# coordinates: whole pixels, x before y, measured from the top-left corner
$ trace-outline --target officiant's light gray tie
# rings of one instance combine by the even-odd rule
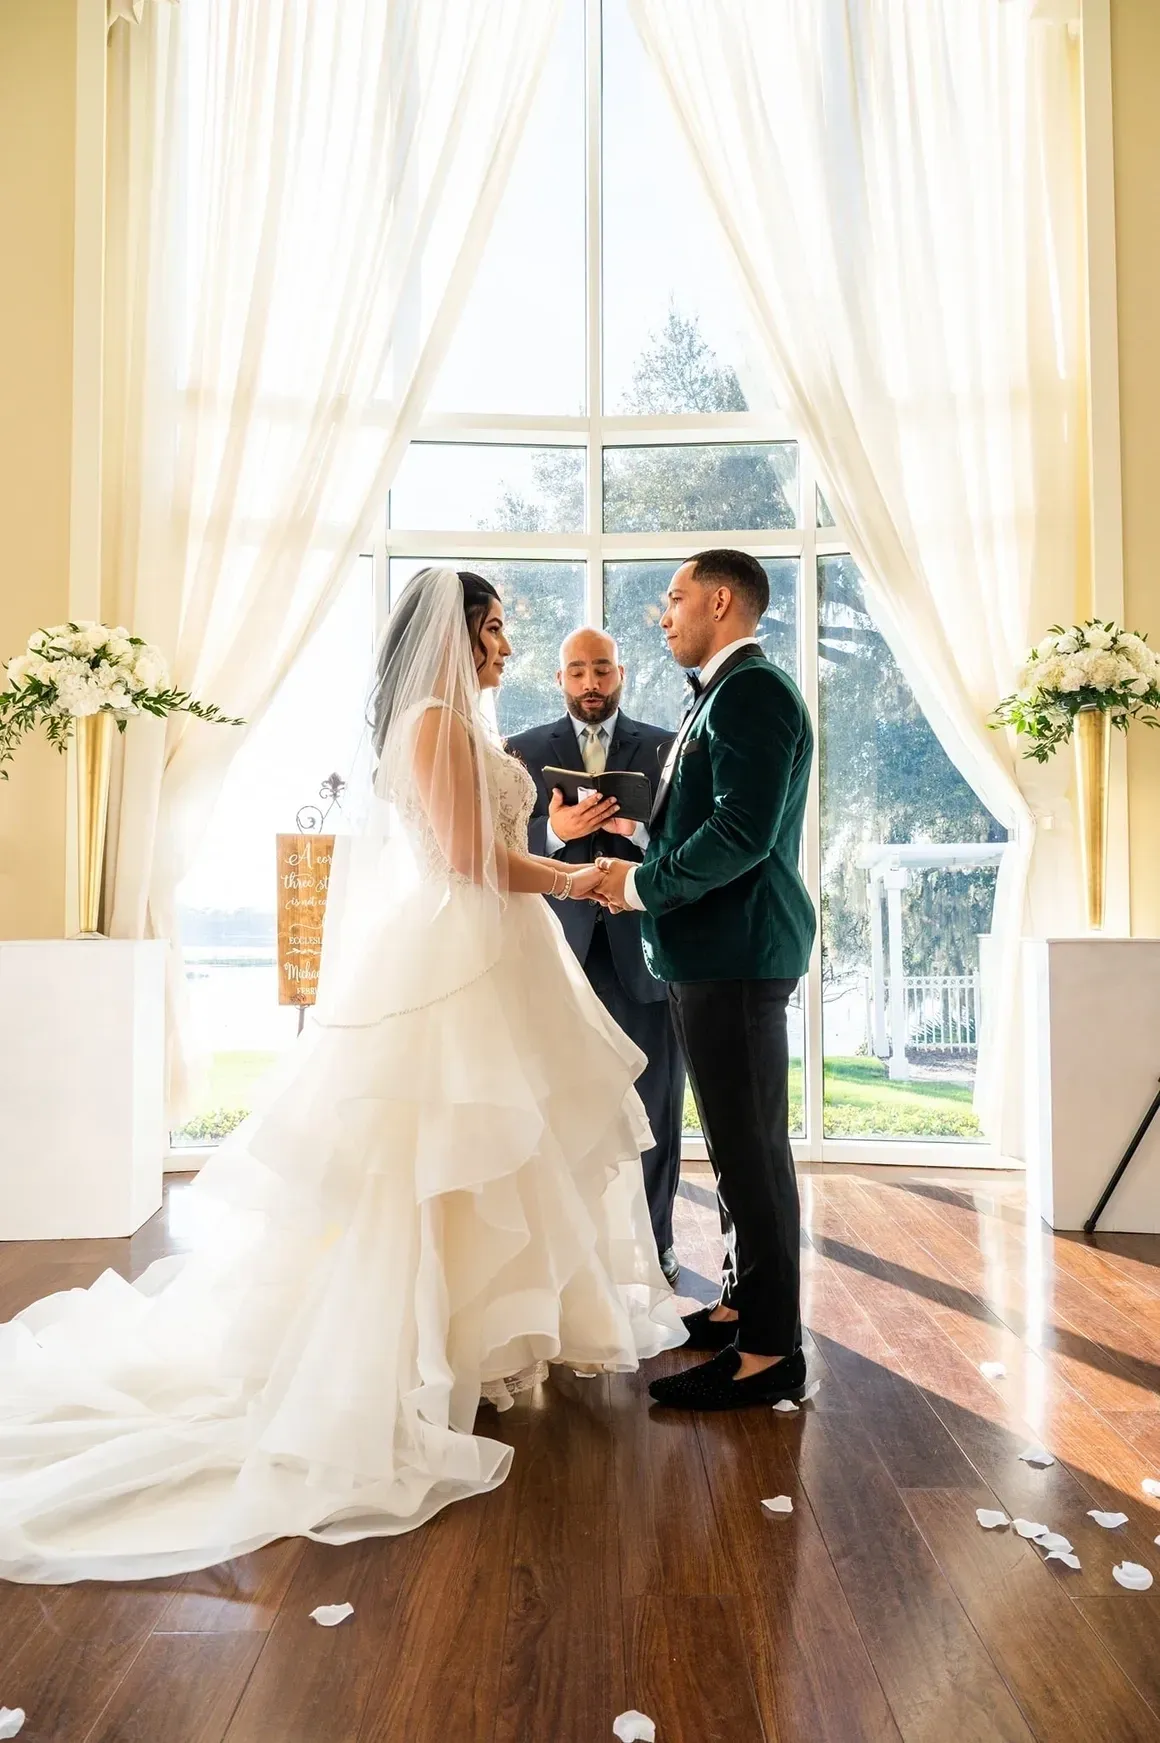
[[[593,775],[600,775],[606,771],[606,751],[604,741],[604,728],[596,726],[585,726],[583,735],[582,758],[586,771]]]

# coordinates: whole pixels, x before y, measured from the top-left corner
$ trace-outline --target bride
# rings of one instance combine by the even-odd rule
[[[534,785],[486,725],[481,693],[499,684],[509,649],[499,595],[479,576],[432,568],[414,578],[392,616],[377,664],[372,716],[376,766],[370,817],[335,872],[316,1019],[265,1092],[264,1103],[218,1152],[191,1189],[203,1233],[191,1254],[157,1261],[133,1285],[107,1270],[91,1288],[46,1297],[0,1328],[0,1577],[32,1583],[141,1578],[203,1568],[291,1534],[335,1542],[413,1530],[450,1502],[497,1487],[508,1473],[512,1449],[473,1430],[481,1396],[503,1407],[551,1361],[586,1370],[627,1370],[686,1336],[656,1259],[638,1155],[651,1139],[633,1083],[645,1061],[591,992],[542,893],[584,898],[597,874],[528,855],[526,829]]]

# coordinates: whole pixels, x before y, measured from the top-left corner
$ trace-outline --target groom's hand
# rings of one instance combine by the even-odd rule
[[[613,912],[621,912],[625,907],[624,890],[631,862],[622,859],[602,857],[597,859],[596,864],[602,875],[593,893],[596,900]]]

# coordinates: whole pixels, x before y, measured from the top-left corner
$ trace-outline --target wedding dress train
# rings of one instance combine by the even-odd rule
[[[653,1245],[638,1154],[651,1141],[633,1082],[645,1061],[594,996],[547,905],[537,896],[507,896],[496,951],[485,972],[432,1001],[359,1026],[311,1026],[264,1095],[264,1104],[206,1165],[192,1190],[202,1235],[191,1253],[153,1263],[133,1285],[108,1271],[90,1288],[46,1297],[0,1328],[0,1577],[29,1582],[143,1578],[208,1566],[292,1534],[334,1542],[412,1530],[450,1502],[496,1487],[507,1475],[512,1449],[472,1430],[482,1392],[506,1403],[506,1382],[547,1362],[621,1371],[685,1337]],[[486,775],[499,838],[524,851],[533,784],[517,762],[489,748]],[[432,949],[432,929],[404,915],[362,964],[366,982],[421,980],[430,966],[407,955]],[[438,925],[469,936],[477,895],[466,883],[444,898]]]

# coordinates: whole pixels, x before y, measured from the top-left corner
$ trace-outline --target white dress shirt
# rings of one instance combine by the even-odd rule
[[[751,635],[730,642],[716,652],[699,671],[699,678],[702,691],[708,685],[721,666],[739,650],[750,645],[760,647],[759,637]],[[645,911],[645,905],[640,899],[636,890],[635,876],[636,866],[629,868],[624,887],[624,902],[626,907],[638,911]]]
[[[606,756],[610,753],[619,717],[619,709],[598,725],[597,732]],[[546,841],[548,854],[554,855],[562,851],[566,845],[556,834],[549,820],[546,826]],[[649,835],[645,823],[638,823],[630,839],[643,851],[648,847]],[[583,751],[583,735],[587,732],[589,723],[579,720],[570,713],[568,717]]]

